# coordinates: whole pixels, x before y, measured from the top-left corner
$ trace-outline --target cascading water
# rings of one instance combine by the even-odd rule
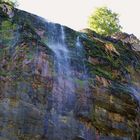
[[[80,37],[78,36],[76,40],[76,51],[77,53],[76,58],[77,58],[82,62],[78,63],[80,64],[78,67],[78,64],[76,70],[77,68],[80,72],[80,77],[78,76],[79,77],[75,76],[82,81],[82,88],[83,92],[82,93],[84,94],[80,94],[83,96],[79,99],[82,100],[83,104],[82,103],[83,108],[81,108],[85,110],[84,111],[85,113],[87,109],[88,112],[89,110],[87,107],[89,106],[87,105],[90,101],[87,100],[91,97],[87,97],[90,96],[89,92],[90,94],[88,83],[88,78],[89,78],[87,70],[85,66],[85,59],[86,59],[85,55],[85,51],[80,41]],[[79,84],[78,85],[79,87]]]
[[[137,86],[133,87],[135,86],[131,86],[129,87],[132,94],[133,97],[134,95],[134,97],[139,103],[140,106],[140,88],[136,87]]]
[[[75,92],[76,94],[78,87],[79,89],[79,83],[76,82],[76,79],[80,78],[82,83],[82,87],[83,97],[79,97],[81,101],[82,99],[86,100],[81,102],[84,104],[80,106],[86,113],[87,107],[86,109],[87,103],[85,96],[88,91],[88,87],[87,76],[85,67],[84,63],[84,59],[83,59],[81,64],[81,57],[84,57],[82,48],[83,49],[80,43],[79,37],[77,37],[75,45],[76,58],[78,59],[78,63],[73,66],[72,62],[74,58],[71,56],[71,52],[68,47],[65,41],[65,34],[64,27],[56,24],[48,23],[47,27],[49,36],[48,39],[48,45],[55,55],[54,62],[54,78],[52,95],[50,99],[50,105],[52,107],[48,107],[46,118],[46,127],[45,129],[48,140],[77,140],[75,139],[91,140],[93,132],[91,134],[91,130],[88,130],[82,123],[75,119],[75,115],[74,111],[75,107],[78,102],[78,95],[77,98]],[[76,68],[76,73],[75,71]]]

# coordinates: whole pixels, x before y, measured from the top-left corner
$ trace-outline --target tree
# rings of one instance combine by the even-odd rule
[[[101,8],[96,8],[95,12],[93,12],[89,18],[88,22],[89,28],[96,31],[97,33],[108,36],[120,31],[122,28],[119,23],[118,14],[114,12],[113,12],[109,9],[106,7],[99,7]]]
[[[17,5],[17,0],[0,0],[0,3],[6,3],[12,6],[16,7]]]

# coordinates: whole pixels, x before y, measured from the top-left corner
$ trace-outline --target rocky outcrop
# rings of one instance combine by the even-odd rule
[[[135,51],[140,51],[140,41],[135,35],[131,34],[130,35],[126,33],[117,33],[113,36],[112,37],[118,40],[120,40],[125,43],[130,43],[132,47]]]
[[[140,96],[139,95],[140,90],[139,89],[139,70],[139,52],[133,49],[130,42],[121,42],[120,40],[116,40],[112,38],[107,37],[102,37],[93,32],[88,29],[82,31],[87,34],[90,39],[89,43],[84,42],[88,53],[88,59],[89,73],[91,73],[91,77],[95,75],[95,82],[93,86],[90,82],[93,92],[93,97],[95,104],[95,113],[93,113],[95,126],[97,126],[98,130],[105,133],[110,132],[115,135],[123,135],[121,136],[130,135],[134,135],[133,130],[139,132],[139,126],[138,117],[131,117],[135,114],[139,113],[139,109],[136,107],[139,103]],[[137,120],[134,124],[129,124],[131,123],[134,118]],[[137,139],[138,136],[133,136],[135,137],[130,139]],[[138,102],[134,103],[135,98]],[[133,129],[129,126],[134,126],[134,130]],[[138,128],[137,131],[135,128]]]
[[[4,11],[1,4],[0,14],[2,13],[0,17],[0,127],[0,139],[5,140],[131,140],[139,140],[140,136],[140,62],[140,52],[133,49],[133,43],[124,41],[119,38],[103,37],[88,29],[78,32],[70,29],[70,28],[49,22],[39,17],[20,10],[11,8],[12,16],[9,16],[9,12]]]

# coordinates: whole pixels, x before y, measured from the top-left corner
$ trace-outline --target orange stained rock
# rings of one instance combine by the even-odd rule
[[[108,43],[109,44],[105,44],[105,50],[109,52],[111,54],[113,52],[117,54],[117,55],[121,55],[119,53],[113,45]]]
[[[98,59],[98,58],[89,57],[88,61],[93,64],[99,64],[100,62]]]
[[[108,80],[103,77],[97,76],[96,74],[96,79],[99,83],[105,87],[108,87],[106,86],[110,85],[110,81]]]
[[[124,122],[125,121],[125,117],[120,115],[120,114],[109,112],[108,116],[110,120],[112,120],[118,122]]]

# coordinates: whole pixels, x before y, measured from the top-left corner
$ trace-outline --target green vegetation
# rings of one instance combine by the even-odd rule
[[[102,8],[98,8],[94,11],[96,12],[93,12],[89,18],[88,22],[89,28],[96,31],[97,33],[108,36],[120,31],[122,27],[121,27],[119,23],[118,14],[113,12],[109,9],[106,7],[100,7]]]
[[[6,20],[1,23],[1,28],[3,31],[3,32],[7,30],[15,30],[16,29],[16,25],[14,24],[12,24],[12,22],[8,20]]]
[[[2,39],[2,43],[6,44],[7,46],[14,38],[14,32],[12,32],[16,29],[16,25],[14,24],[12,24],[12,22],[8,20],[5,20],[1,22],[0,31],[0,38]]]
[[[17,7],[17,0],[0,0],[0,3],[4,3],[3,2],[15,7],[16,5]]]

